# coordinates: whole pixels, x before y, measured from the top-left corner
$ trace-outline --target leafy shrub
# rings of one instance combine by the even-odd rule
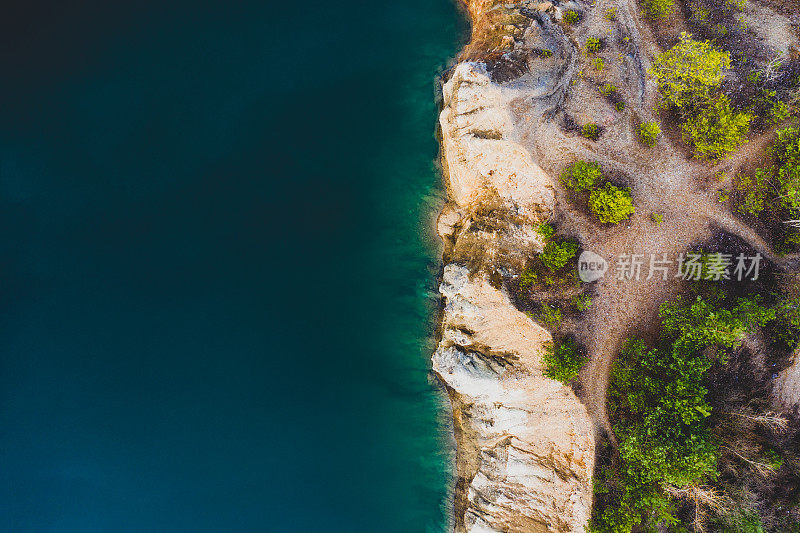
[[[625,108],[625,103],[622,101],[620,101],[616,103],[614,107],[618,112],[622,112]]]
[[[659,225],[663,223],[663,216],[662,214],[653,212],[652,214],[651,212],[651,220],[657,224],[655,225]]]
[[[599,182],[603,177],[601,165],[595,162],[578,161],[565,169],[560,179],[565,186],[577,192],[592,190]]]
[[[658,137],[661,133],[661,129],[657,122],[643,122],[638,129],[639,139],[641,143],[648,147],[652,147],[656,144]]]
[[[606,83],[599,88],[600,93],[604,96],[608,97],[612,95],[617,92],[617,87],[612,84]]]
[[[600,39],[593,37],[589,37],[586,42],[586,51],[589,53],[595,53],[600,51],[601,47],[601,43]]]
[[[697,156],[702,158],[717,159],[723,158],[746,142],[745,138],[749,131],[752,115],[747,113],[734,111],[730,106],[730,102],[726,95],[722,94],[713,99],[708,106],[702,109],[695,115],[690,117],[684,122],[682,129],[685,141],[692,145]]]
[[[574,340],[569,337],[559,343],[553,344],[545,350],[543,361],[545,365],[545,369],[544,374],[548,377],[559,381],[565,384],[569,383],[575,379],[585,362],[585,357],[579,353],[578,348]]]
[[[675,0],[642,0],[642,5],[645,12],[652,18],[661,18],[670,14],[674,7]]]
[[[778,338],[791,348],[797,347],[800,342],[800,298],[786,298],[780,302],[776,307],[776,325],[774,329]]]
[[[582,133],[581,131],[582,136],[588,139],[595,141],[599,139],[600,132],[598,124],[592,123],[588,123],[582,127]]]
[[[595,190],[590,194],[589,203],[589,208],[597,217],[601,223],[611,223],[616,224],[630,217],[635,211],[629,190],[620,189],[610,183],[606,183],[604,187]]]
[[[539,258],[546,268],[553,272],[557,271],[564,267],[576,254],[578,249],[578,244],[573,241],[564,241],[560,243],[553,241],[547,243],[543,250],[539,255]]]
[[[618,11],[616,7],[614,7],[606,9],[605,14],[605,18],[610,21],[614,21],[617,19]]]
[[[564,13],[563,19],[566,24],[573,25],[579,22],[580,17],[576,11],[572,10],[569,10]]]
[[[731,68],[730,53],[717,51],[708,41],[695,41],[688,33],[682,33],[680,40],[674,47],[658,56],[649,72],[656,80],[665,104],[681,108],[689,104],[701,103],[709,99],[711,94],[722,82],[725,71]]]

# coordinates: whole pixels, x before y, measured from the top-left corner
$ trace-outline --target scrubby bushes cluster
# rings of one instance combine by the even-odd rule
[[[566,187],[578,193],[589,193],[588,200],[589,209],[601,223],[617,224],[634,214],[635,210],[629,189],[621,189],[604,179],[601,165],[595,162],[579,161],[568,167],[562,174],[561,181]]]
[[[685,141],[693,147],[698,158],[721,159],[744,143],[753,118],[751,114],[733,108],[730,101],[725,95],[718,94],[725,72],[731,68],[730,54],[716,49],[707,41],[697,41],[684,32],[678,43],[656,59],[649,73],[657,81],[664,105],[678,111],[683,121],[682,129]]]
[[[520,275],[519,284],[520,289],[526,290],[540,282],[547,286],[551,286],[563,283],[572,284],[577,278],[573,274],[565,273],[565,268],[574,258],[578,250],[578,243],[572,240],[555,238],[555,229],[551,224],[543,223],[536,228],[537,233],[541,236],[544,243],[543,249]]]
[[[702,158],[713,159],[721,159],[746,142],[745,138],[749,131],[753,116],[748,113],[735,111],[731,106],[727,95],[721,94],[710,100],[706,106],[702,107],[694,114],[688,116],[682,126],[685,141],[693,146],[696,154]]]
[[[619,442],[618,478],[607,482],[590,529],[596,533],[629,533],[636,528],[644,527],[653,531],[659,524],[676,525],[675,505],[668,494],[699,487],[717,474],[718,444],[713,438],[708,419],[712,411],[707,399],[706,375],[714,365],[724,364],[731,349],[739,345],[747,333],[775,318],[775,311],[759,305],[757,300],[739,299],[731,309],[722,308],[719,302],[698,296],[694,301],[680,300],[661,306],[661,338],[653,349],[638,339],[629,339],[615,364],[609,394],[614,433]]]
[[[800,129],[792,126],[778,131],[776,141],[770,151],[770,165],[756,169],[752,175],[739,175],[734,182],[737,211],[755,216],[766,214],[776,220],[795,220],[800,218]],[[779,231],[783,233],[784,242],[790,246],[796,245],[796,234],[786,230],[786,224],[781,224]]]

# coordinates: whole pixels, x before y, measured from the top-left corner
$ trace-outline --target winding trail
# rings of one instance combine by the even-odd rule
[[[596,81],[581,77],[563,103],[564,112],[580,116],[598,116],[605,120],[606,133],[597,143],[565,132],[558,123],[542,112],[552,104],[532,94],[517,97],[513,103],[521,139],[540,165],[554,176],[577,159],[600,162],[607,175],[630,186],[637,212],[629,221],[613,227],[598,225],[559,184],[557,194],[557,224],[562,232],[576,235],[585,250],[591,250],[609,260],[609,270],[605,278],[593,284],[594,305],[576,332],[588,349],[589,361],[581,375],[582,397],[595,421],[597,430],[614,439],[606,407],[606,396],[611,366],[625,339],[634,334],[645,336],[657,330],[659,304],[675,297],[681,288],[681,279],[673,277],[678,268],[673,264],[667,279],[657,276],[647,279],[650,254],[672,259],[707,240],[720,230],[738,237],[777,266],[785,266],[789,259],[777,257],[768,243],[730,212],[716,199],[716,190],[726,185],[711,177],[722,170],[731,176],[755,160],[774,139],[774,133],[755,136],[730,158],[715,164],[687,159],[686,148],[672,143],[665,134],[654,149],[643,148],[631,134],[630,119],[604,111],[604,102],[596,97]],[[568,42],[574,47],[588,36],[598,34],[608,24],[601,17],[607,8],[618,7],[618,30],[630,36],[629,59],[614,77],[610,71],[603,81],[613,82],[625,96],[637,121],[654,120],[653,109],[657,98],[655,85],[646,81],[647,57],[652,55],[655,41],[648,27],[639,23],[633,0],[601,0],[587,18],[586,23]],[[620,254],[644,254],[640,279],[618,279],[615,263]],[[651,213],[663,214],[663,222],[657,225],[650,218]],[[562,86],[563,80],[552,80],[553,85]],[[570,56],[581,54],[574,48]]]

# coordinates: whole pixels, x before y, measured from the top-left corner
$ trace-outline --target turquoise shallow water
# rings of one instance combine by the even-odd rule
[[[31,1],[12,7],[2,20],[0,151],[0,530],[19,532],[256,532],[442,532],[448,476],[441,398],[427,379],[438,259],[428,223],[441,195],[436,170],[434,77],[456,51],[466,28],[451,0],[411,0],[401,3],[339,4],[316,0],[298,5],[223,1],[107,3]]]

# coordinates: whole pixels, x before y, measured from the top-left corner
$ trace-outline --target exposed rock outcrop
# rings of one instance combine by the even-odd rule
[[[519,142],[507,95],[493,80],[482,62],[459,63],[445,86],[441,119],[443,164],[450,201],[439,216],[438,229],[445,243],[445,268],[440,291],[445,300],[440,343],[433,357],[433,369],[447,389],[452,402],[457,450],[457,483],[454,502],[455,532],[490,533],[583,532],[591,511],[591,477],[594,465],[594,429],[587,412],[570,388],[544,376],[541,357],[546,344],[552,340],[549,333],[515,308],[508,296],[490,280],[508,268],[520,268],[530,256],[542,250],[542,238],[533,228],[550,217],[554,207],[553,182]]]
[[[433,368],[447,387],[452,400],[457,444],[456,531],[525,533],[582,531],[589,517],[591,502],[590,482],[594,464],[593,428],[584,408],[569,388],[543,375],[540,359],[545,344],[551,339],[549,333],[513,306],[507,297],[480,275],[471,276],[467,268],[451,264],[445,267],[441,292],[446,300],[441,343],[433,358]]]

